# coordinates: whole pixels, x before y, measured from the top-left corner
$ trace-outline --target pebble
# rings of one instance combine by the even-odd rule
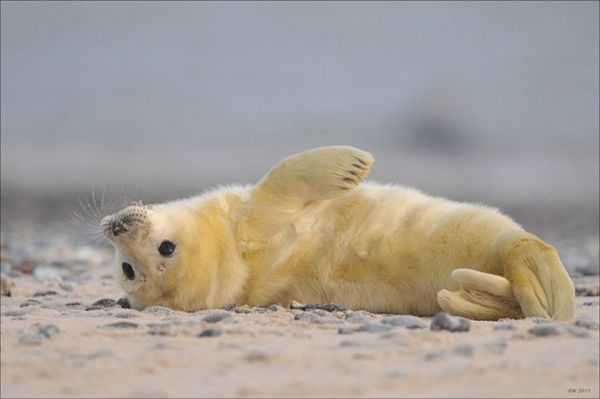
[[[138,328],[138,324],[130,322],[114,322],[116,323],[111,323],[100,326],[103,328],[112,328],[127,329],[131,329]]]
[[[23,310],[8,310],[4,312],[3,311],[2,315],[7,316],[15,317],[16,316],[22,316],[26,315],[26,312]]]
[[[456,317],[451,316],[444,312],[440,312],[432,318],[430,328],[432,331],[436,331],[445,330],[453,332],[465,332],[470,330],[470,321],[464,318]]]
[[[176,335],[172,327],[172,325],[168,324],[153,324],[148,326],[150,327],[150,328],[148,332],[150,335],[167,336],[172,336]]]
[[[559,330],[558,329],[555,325],[548,323],[544,323],[546,324],[540,324],[533,327],[528,330],[529,333],[533,335],[542,337],[545,336],[555,336],[560,334]]]
[[[586,338],[590,336],[588,330],[583,327],[580,327],[571,325],[567,327],[567,330],[571,335],[582,338]]]
[[[148,307],[143,310],[144,312],[156,314],[162,314],[164,315],[169,314],[173,311],[171,309],[166,307],[160,306],[150,306],[152,307]]]
[[[489,351],[497,353],[503,353],[507,346],[507,343],[504,341],[499,341],[495,342],[491,342],[484,344],[484,348]]]
[[[38,290],[40,291],[36,291],[33,295],[35,297],[42,297],[46,296],[57,295],[57,292],[52,290]]]
[[[124,318],[122,319],[131,318],[139,317],[139,316],[138,312],[132,311],[124,311],[114,314],[114,317],[119,318]]]
[[[46,283],[51,283],[49,282],[58,283],[62,281],[60,273],[53,268],[48,266],[37,266],[33,271],[33,276],[36,281]]]
[[[231,310],[235,313],[241,314],[245,314],[252,313],[253,310],[249,307],[246,305],[241,306],[233,307]]]
[[[121,306],[121,308],[128,309],[132,308],[128,298],[126,297],[122,297],[117,301],[117,305]]]
[[[39,345],[45,340],[53,336],[57,335],[60,331],[57,326],[53,324],[43,325],[36,323],[31,327],[31,331],[23,332],[19,339],[21,343],[31,345]]]
[[[104,298],[95,302],[91,305],[86,308],[86,311],[103,309],[110,308],[114,306],[118,303],[114,300],[109,298]]]
[[[307,310],[313,310],[320,309],[328,312],[341,311],[347,311],[346,307],[340,304],[332,304],[334,303],[326,304],[312,304],[304,305],[306,304],[301,304],[295,301],[294,300],[290,306],[290,309]]]
[[[232,318],[231,317],[230,313],[226,311],[213,311],[207,315],[202,319],[204,322],[211,323],[215,323],[228,319]]]
[[[454,350],[455,353],[465,357],[471,357],[473,354],[475,350],[473,346],[469,345],[459,345],[461,346],[457,346]]]
[[[586,316],[588,317],[583,317],[575,321],[575,326],[582,327],[591,330],[599,330],[600,326],[600,325],[598,317],[594,318],[590,316]]]
[[[512,324],[508,323],[499,323],[494,326],[493,330],[497,331],[500,330],[517,330],[517,327]]]
[[[343,327],[338,329],[338,334],[353,334],[355,331],[355,329],[351,327]]]
[[[20,304],[20,307],[25,307],[39,305],[42,303],[38,300],[34,299],[28,299],[26,300]]]
[[[204,330],[197,336],[200,337],[213,337],[218,336],[223,334],[223,330],[219,328],[209,328]]]
[[[374,317],[375,316],[371,313],[366,311],[357,311],[346,314],[346,319],[348,322],[360,324],[358,323],[365,323],[371,321]]]
[[[415,329],[426,328],[426,324],[419,318],[414,316],[408,315],[398,315],[396,316],[390,316],[383,318],[382,323],[387,324],[393,326],[397,326],[404,327],[408,329]]]
[[[599,294],[599,288],[600,287],[597,286],[593,287],[576,287],[575,292],[577,297],[578,296],[598,296]]]
[[[357,332],[367,332],[374,333],[388,331],[392,329],[394,327],[390,326],[392,325],[375,322],[367,322],[355,330]]]

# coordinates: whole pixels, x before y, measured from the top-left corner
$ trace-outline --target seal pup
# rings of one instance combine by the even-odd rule
[[[362,183],[374,161],[370,153],[348,146],[319,147],[288,157],[270,170],[256,185],[221,188],[192,198],[155,205],[136,203],[102,220],[100,228],[116,249],[116,265],[120,283],[137,307],[160,305],[187,311],[221,307],[231,303],[255,306],[277,303],[288,304],[293,300],[305,303],[340,303],[350,308],[379,312],[431,316],[442,309],[451,314],[479,320],[495,320],[502,318],[540,317],[559,320],[571,320],[575,312],[574,286],[555,249],[495,209],[428,196],[414,189],[397,186]]]

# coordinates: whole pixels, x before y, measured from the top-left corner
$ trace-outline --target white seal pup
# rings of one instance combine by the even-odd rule
[[[556,250],[495,209],[431,197],[409,188],[362,183],[374,160],[368,152],[347,146],[317,148],[288,157],[273,168],[254,186],[223,188],[189,199],[148,206],[136,203],[102,220],[101,229],[116,249],[118,275],[123,288],[139,307],[158,305],[188,311],[219,307],[233,303],[254,306],[277,303],[288,304],[293,300],[303,303],[339,303],[353,309],[430,316],[442,309],[454,315],[483,320],[532,316],[562,320],[573,319],[575,311],[574,286],[559,258]]]

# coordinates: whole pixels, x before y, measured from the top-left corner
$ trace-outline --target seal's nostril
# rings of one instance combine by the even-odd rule
[[[124,274],[129,280],[133,280],[135,277],[135,272],[133,268],[129,263],[123,262],[122,265],[122,269]]]
[[[126,232],[127,232],[127,230],[124,224],[120,222],[113,222],[111,225],[111,229],[114,236],[116,237],[120,234]]]

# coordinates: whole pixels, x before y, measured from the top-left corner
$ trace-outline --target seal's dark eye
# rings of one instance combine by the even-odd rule
[[[174,252],[175,248],[175,244],[169,241],[163,241],[160,245],[158,249],[159,253],[164,257],[171,255]]]
[[[129,280],[133,280],[135,277],[135,272],[133,268],[129,263],[123,262],[122,265],[122,269],[124,274]]]

